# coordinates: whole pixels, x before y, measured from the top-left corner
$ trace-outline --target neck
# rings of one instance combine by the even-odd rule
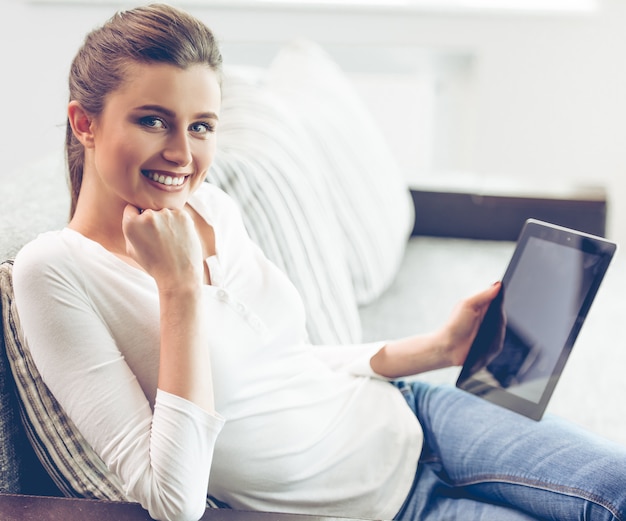
[[[105,248],[113,253],[120,254],[125,254],[126,250],[126,244],[122,229],[122,222],[123,208],[113,210],[112,208],[99,208],[94,204],[87,203],[79,197],[74,214],[69,222],[68,227],[80,233],[84,236],[92,240],[97,242]]]
[[[122,229],[122,220],[125,203],[109,191],[107,187],[99,181],[99,177],[95,174],[88,150],[86,150],[85,163],[80,191],[76,203],[75,211],[69,223],[68,227],[80,233],[84,236],[98,243],[111,252],[124,254],[126,250],[126,244]]]

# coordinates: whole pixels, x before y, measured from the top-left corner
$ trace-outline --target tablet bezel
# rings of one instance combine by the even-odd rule
[[[517,412],[534,420],[540,420],[543,415],[570,354],[576,339],[584,322],[617,247],[615,243],[604,238],[534,219],[528,219],[523,226],[510,262],[502,279],[502,291],[506,292],[509,283],[514,276],[516,268],[529,240],[534,237],[600,256],[596,274],[582,303],[580,309],[550,377],[547,378],[547,382],[539,401],[535,402],[528,400],[501,387],[493,385],[475,376],[475,363],[484,353],[487,348],[482,340],[483,329],[487,327],[487,320],[483,321],[456,383],[457,387],[498,405]],[[499,295],[489,308],[487,313],[499,313]]]

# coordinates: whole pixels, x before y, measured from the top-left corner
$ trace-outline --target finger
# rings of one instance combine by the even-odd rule
[[[502,283],[501,281],[497,281],[494,283],[488,288],[485,291],[489,298],[489,301],[493,300],[500,292],[502,289]]]
[[[123,216],[123,220],[126,221],[138,216],[141,214],[141,210],[134,206],[129,204],[127,204],[124,209]]]
[[[477,308],[481,308],[489,303],[497,296],[501,289],[502,285],[500,281],[498,281],[482,291],[476,294],[468,299],[470,304],[471,305]]]
[[[127,204],[124,209],[123,213],[122,228],[126,244],[126,254],[135,259],[135,250],[133,246],[132,238],[134,234],[133,230],[136,228],[135,224],[137,219],[141,213],[139,209],[133,205]]]

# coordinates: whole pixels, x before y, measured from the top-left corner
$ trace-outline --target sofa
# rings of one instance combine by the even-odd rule
[[[414,190],[410,189],[383,135],[347,77],[327,53],[313,42],[295,41],[281,49],[268,68],[227,65],[223,76],[223,101],[216,158],[207,179],[229,193],[239,204],[247,229],[269,258],[285,271],[304,297],[309,338],[313,344],[342,344],[399,337],[430,330],[442,324],[457,301],[501,278],[514,246],[514,237],[492,239],[487,232],[474,237],[455,237],[454,226],[444,236],[420,235],[418,224],[442,216],[424,211]],[[31,160],[3,181],[2,227],[0,231],[0,283],[3,333],[0,348],[0,487],[0,507],[16,511],[19,498],[62,496],[117,503],[126,500],[114,478],[87,446],[40,379],[20,335],[19,320],[12,305],[11,261],[22,246],[41,232],[65,225],[69,204],[63,156],[61,152]],[[547,411],[565,417],[620,444],[626,444],[626,379],[621,375],[626,366],[626,333],[624,329],[622,296],[626,291],[626,263],[617,253]],[[449,368],[419,376],[434,383],[454,384],[459,368]],[[467,219],[452,205],[444,210],[453,222]],[[128,519],[143,519],[141,511],[129,504]],[[87,507],[79,501],[76,505],[60,504],[69,512]],[[209,502],[210,507],[225,506]]]

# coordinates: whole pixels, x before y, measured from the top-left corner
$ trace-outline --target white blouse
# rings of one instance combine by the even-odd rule
[[[395,387],[373,374],[369,361],[383,343],[349,346],[312,346],[306,343],[304,306],[294,286],[248,237],[236,205],[224,192],[206,183],[191,197],[190,204],[216,231],[216,255],[207,259],[212,282],[204,288],[211,334],[210,346],[217,415],[212,415],[188,401],[157,389],[159,354],[159,304],[156,283],[147,273],[132,267],[91,240],[69,229],[42,234],[19,253],[14,264],[15,299],[27,341],[42,378],[90,444],[123,483],[129,500],[138,501],[157,519],[193,519],[201,516],[207,491],[236,508],[355,517],[392,518],[402,505],[414,478],[422,442],[420,425]]]

